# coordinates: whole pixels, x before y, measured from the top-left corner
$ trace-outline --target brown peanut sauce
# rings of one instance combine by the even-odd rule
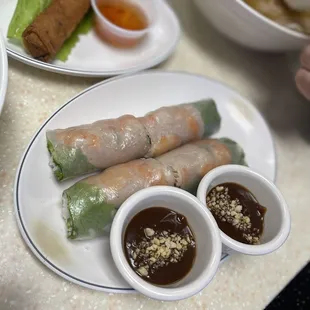
[[[167,208],[161,207],[152,207],[143,210],[134,216],[126,228],[124,238],[124,251],[128,262],[134,271],[145,280],[156,285],[168,285],[177,282],[186,276],[192,268],[196,254],[196,246],[194,236],[185,216]]]
[[[237,241],[248,244],[259,244],[261,236],[262,236],[264,227],[264,217],[267,210],[264,206],[260,205],[256,198],[249,190],[237,183],[224,183],[218,185],[210,190],[207,196],[207,206],[213,214],[220,229],[227,235]]]

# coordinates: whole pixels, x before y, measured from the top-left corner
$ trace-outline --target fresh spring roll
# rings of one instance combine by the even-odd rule
[[[61,130],[61,129],[49,131],[47,133],[48,148],[52,158],[51,165],[55,175],[58,180],[62,180],[91,172],[142,157],[147,153],[151,146],[149,138],[143,126],[138,119],[130,115],[124,115],[117,119],[110,119],[98,121],[92,124],[79,126]]]
[[[140,119],[147,131],[151,141],[151,148],[145,157],[155,157],[165,153],[191,141],[194,141],[211,135],[219,129],[220,123],[220,118],[214,102],[209,99],[194,103],[160,108],[147,114],[142,118]]]
[[[222,138],[217,140],[208,139],[199,141],[185,145],[181,148],[174,150],[156,158],[157,160],[166,165],[172,167],[177,173],[177,186],[189,192],[195,193],[199,183],[204,175],[214,168],[229,163],[245,165],[243,150],[237,144],[237,143],[229,139]]]
[[[26,49],[33,57],[42,61],[47,62],[53,59],[64,43],[66,39],[68,39],[86,14],[90,7],[90,0],[52,0],[50,5],[40,14],[33,21],[23,32],[23,42]]]
[[[152,112],[141,118],[137,118],[131,115],[126,115],[116,119],[110,119],[98,121],[92,124],[62,129],[51,130],[46,133],[48,149],[51,155],[51,163],[55,176],[59,181],[100,170],[136,159],[144,157],[148,158],[157,156],[189,142],[197,140],[215,133],[220,127],[220,118],[214,101],[209,99],[191,103],[168,107],[164,107]]]
[[[77,239],[93,238],[109,230],[110,225],[117,208],[130,196],[141,189],[157,185],[162,185],[175,186],[175,178],[173,168],[164,165],[155,159],[149,159],[144,159],[136,160],[109,168],[102,173],[85,179],[77,183],[68,189],[63,193],[63,212],[67,225],[68,238]]]
[[[67,227],[67,237],[71,239],[84,239],[93,238],[103,234],[109,230],[112,220],[117,209],[126,199],[139,190],[152,186],[159,185],[164,185],[178,187],[186,190],[195,191],[199,182],[206,173],[217,166],[228,164],[245,164],[244,159],[244,152],[238,144],[228,139],[211,139],[194,142],[180,147],[162,156],[152,159],[141,159],[118,165],[107,169],[100,174],[83,179],[64,191],[63,196],[63,215],[65,219]]]

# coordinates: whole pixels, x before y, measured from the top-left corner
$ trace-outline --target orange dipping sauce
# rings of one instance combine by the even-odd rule
[[[101,38],[115,46],[122,47],[130,47],[136,45],[142,39],[143,35],[139,35],[136,37],[131,35],[127,36],[120,31],[126,30],[129,31],[141,31],[147,29],[149,25],[148,19],[146,15],[140,7],[136,5],[130,3],[130,1],[122,0],[97,0],[97,8],[104,18],[114,25],[121,29],[117,31],[110,28],[111,26],[101,22],[97,19],[96,26],[96,32]]]
[[[134,31],[141,30],[147,28],[148,24],[146,16],[140,8],[124,1],[104,1],[100,4],[99,2],[98,7],[99,11],[112,23],[117,26],[125,29]]]

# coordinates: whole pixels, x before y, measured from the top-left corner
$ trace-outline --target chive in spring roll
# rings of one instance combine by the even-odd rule
[[[199,182],[207,172],[216,167],[227,164],[245,164],[244,157],[244,153],[241,147],[233,141],[228,139],[211,139],[190,143],[157,158],[141,159],[136,160],[109,168],[97,175],[91,176],[78,182],[63,192],[63,214],[67,227],[67,237],[71,239],[90,239],[108,232],[115,213],[117,209],[126,199],[139,190],[152,186],[163,185],[178,187],[193,192],[195,191]]]
[[[116,119],[101,120],[91,124],[62,129],[51,130],[46,133],[48,149],[51,155],[51,163],[55,176],[59,181],[100,170],[136,159],[146,157],[146,158],[158,156],[164,153],[189,142],[201,139],[218,131],[221,121],[214,101],[209,99],[191,103],[161,108],[148,114],[144,117],[137,118],[131,115],[126,115]]]

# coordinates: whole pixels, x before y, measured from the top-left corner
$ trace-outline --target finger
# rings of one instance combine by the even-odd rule
[[[310,45],[306,46],[302,52],[300,57],[300,61],[302,66],[303,67],[309,70],[310,70]]]
[[[302,68],[303,69],[299,69],[296,75],[295,79],[298,90],[302,93],[301,94],[309,100],[310,100],[310,72]]]

